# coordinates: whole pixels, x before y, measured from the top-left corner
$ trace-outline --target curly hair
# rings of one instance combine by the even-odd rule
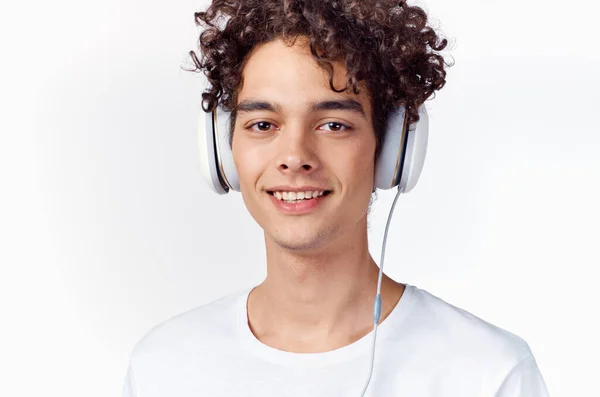
[[[353,91],[356,95],[359,91],[359,83],[365,82],[372,102],[372,115],[376,141],[375,160],[380,152],[382,136],[389,113],[393,107],[404,105],[407,110],[409,124],[419,120],[418,107],[445,84],[446,73],[444,66],[448,66],[439,52],[447,46],[447,39],[441,39],[427,23],[428,18],[423,8],[407,5],[405,0],[214,0],[205,12],[195,12],[195,24],[204,28],[198,41],[201,56],[199,60],[194,51],[189,51],[196,68],[190,71],[204,72],[210,84],[208,91],[202,94],[203,111],[209,112],[219,105],[231,113],[235,121],[236,95],[242,81],[241,74],[248,55],[255,46],[280,38],[291,46],[299,36],[308,38],[312,55],[318,64],[328,72],[330,88],[336,92]],[[333,84],[333,65],[336,60],[344,63],[348,77],[345,88],[336,89]],[[232,143],[232,130],[228,141]]]

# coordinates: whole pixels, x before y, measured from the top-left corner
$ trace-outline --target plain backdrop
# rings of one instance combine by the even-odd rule
[[[206,7],[207,1],[108,0],[100,2],[59,0],[3,4],[0,11],[1,54],[0,199],[0,396],[118,397],[132,347],[153,326],[173,316],[260,281],[266,276],[262,231],[247,213],[239,193],[219,197],[208,190],[201,178],[195,132],[203,85],[199,76],[180,69],[190,63],[187,52],[196,48],[199,29],[193,23],[193,13]],[[552,397],[598,396],[600,295],[595,277],[599,266],[600,170],[598,3],[594,2],[431,0],[415,2],[429,12],[433,26],[451,41],[445,56],[456,64],[448,69],[447,84],[427,105],[430,116],[430,140],[424,169],[416,189],[399,199],[389,233],[385,271],[396,280],[413,284],[524,338],[531,345]],[[380,192],[371,216],[370,239],[373,256],[379,262],[383,232],[394,191]]]

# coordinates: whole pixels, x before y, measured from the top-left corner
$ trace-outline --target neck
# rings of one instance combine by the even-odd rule
[[[264,343],[282,350],[300,352],[313,352],[333,350],[356,341],[371,331],[373,326],[372,311],[378,282],[379,268],[369,253],[366,225],[363,230],[354,231],[354,236],[343,236],[325,247],[309,253],[283,249],[265,235],[267,254],[267,278],[251,292],[248,301],[248,314],[250,326],[256,337]],[[383,275],[381,292],[382,300],[382,314],[380,323],[388,316],[402,295],[404,286]]]

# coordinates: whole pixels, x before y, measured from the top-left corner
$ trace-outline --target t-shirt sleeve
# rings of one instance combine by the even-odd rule
[[[518,362],[507,375],[494,396],[495,397],[549,397],[547,389],[534,357],[530,354]]]
[[[137,392],[135,383],[135,379],[132,367],[129,366],[126,374],[122,389],[122,397],[140,397]]]

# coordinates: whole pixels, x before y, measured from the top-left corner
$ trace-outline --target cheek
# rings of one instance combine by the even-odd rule
[[[260,154],[256,151],[249,150],[242,145],[234,143],[232,153],[239,179],[240,187],[242,191],[254,188],[258,179],[259,179],[263,165]]]
[[[362,186],[358,188],[361,189],[363,185],[372,185],[374,176],[374,163],[375,143],[370,141],[361,141],[347,150],[345,155],[346,159],[343,169],[346,177],[351,180],[353,185]]]

